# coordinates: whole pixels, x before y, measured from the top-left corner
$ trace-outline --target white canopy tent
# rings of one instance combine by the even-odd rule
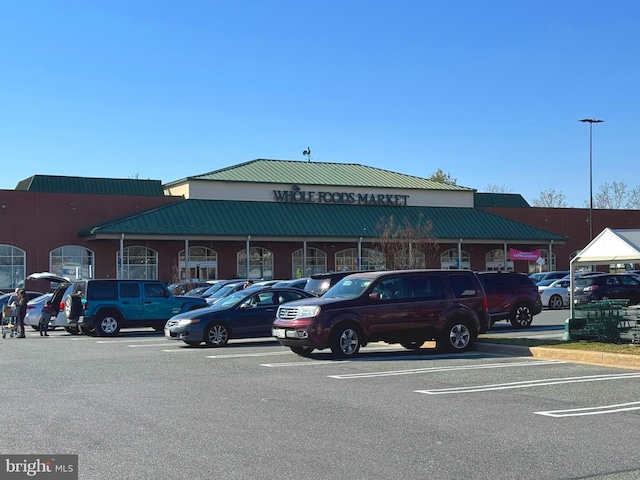
[[[640,263],[640,229],[612,229],[606,228],[598,235],[570,261],[570,271],[571,275],[570,286],[571,315],[573,318],[574,310],[574,276],[576,267],[584,265],[594,265],[629,264]]]

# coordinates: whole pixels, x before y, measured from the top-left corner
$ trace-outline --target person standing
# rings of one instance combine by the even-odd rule
[[[18,292],[17,315],[18,321],[18,338],[25,338],[25,334],[24,321],[26,315],[27,309],[27,303],[28,301],[26,293],[24,289],[20,289]]]
[[[40,336],[48,336],[48,325],[51,318],[53,314],[53,309],[51,303],[48,299],[43,307],[41,316],[39,320],[39,326]]]

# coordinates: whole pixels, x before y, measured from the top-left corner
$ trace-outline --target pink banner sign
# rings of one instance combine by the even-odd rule
[[[541,254],[540,249],[532,251],[523,251],[511,248],[509,250],[509,260],[521,260],[536,261],[540,258]]]

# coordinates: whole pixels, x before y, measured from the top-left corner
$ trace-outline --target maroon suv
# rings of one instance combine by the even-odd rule
[[[315,349],[330,348],[334,356],[349,357],[356,355],[361,347],[372,341],[383,341],[389,343],[399,343],[407,349],[419,349],[426,340],[436,340],[438,347],[448,351],[462,352],[468,349],[474,342],[478,334],[486,332],[490,323],[484,291],[476,275],[472,271],[452,270],[412,270],[356,273],[345,277],[332,287],[321,298],[311,298],[287,303],[279,307],[272,330],[273,337],[299,355],[308,355]]]
[[[542,312],[542,303],[538,287],[524,274],[513,272],[478,272],[477,274],[485,290],[491,319],[491,325],[500,320],[508,320],[516,328],[526,328],[531,326],[534,316]]]

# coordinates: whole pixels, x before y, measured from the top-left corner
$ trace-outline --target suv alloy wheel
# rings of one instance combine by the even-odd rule
[[[116,336],[120,329],[120,325],[122,321],[117,314],[108,312],[103,314],[98,315],[95,325],[95,330],[99,336]]]
[[[474,337],[467,321],[462,319],[460,320],[455,319],[449,322],[443,331],[437,343],[438,348],[448,352],[462,352],[468,350],[472,344],[472,340]]]
[[[530,326],[532,322],[533,318],[533,314],[531,309],[528,305],[524,304],[520,304],[515,306],[511,315],[510,322],[514,328],[526,328]]]
[[[337,357],[344,358],[353,357],[359,352],[360,346],[360,338],[357,330],[354,326],[346,324],[348,325],[338,325],[332,334],[330,347],[333,354]]]

